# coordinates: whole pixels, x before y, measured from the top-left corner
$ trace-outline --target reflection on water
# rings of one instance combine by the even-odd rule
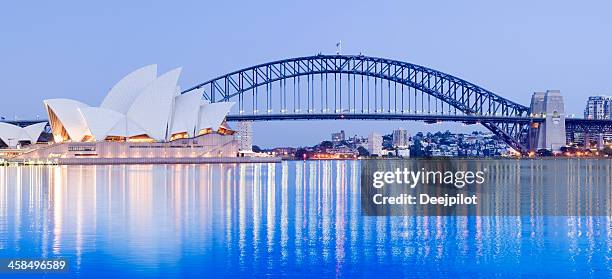
[[[612,216],[612,160],[527,160],[523,161],[509,160],[471,159],[459,159],[367,160],[361,161],[361,205],[364,215],[373,216],[400,215],[429,216],[468,216],[472,215],[493,216]],[[478,204],[457,204],[453,206],[441,206],[437,204],[423,204],[381,205],[374,202],[376,195],[379,203],[382,197],[398,197],[410,195],[418,198],[422,193],[432,197],[455,197],[459,195],[477,197]],[[383,171],[395,172],[397,170],[419,170],[421,179],[415,185],[409,175],[402,182],[396,183],[387,182],[380,188],[374,187],[374,174]],[[481,172],[483,178],[481,184],[467,182],[465,172]],[[450,173],[452,179],[442,183],[442,173]],[[436,182],[435,172],[441,174]],[[378,183],[385,181],[379,179]]]
[[[280,276],[327,277],[348,276],[415,276],[464,274],[469,275],[535,275],[544,271],[547,275],[583,275],[603,277],[611,275],[612,230],[610,217],[402,217],[361,217],[359,192],[360,168],[358,161],[299,161],[274,164],[115,166],[48,166],[0,168],[0,257],[68,257],[72,271],[81,275],[103,275],[119,272],[126,275],[146,274],[157,276]],[[510,171],[498,172],[505,179],[527,183],[536,179],[530,169],[543,168],[546,161],[501,161]],[[604,172],[610,177],[609,163],[591,161],[582,166],[580,177],[564,173],[549,174],[559,179],[581,183]],[[603,170],[597,164],[608,164]]]

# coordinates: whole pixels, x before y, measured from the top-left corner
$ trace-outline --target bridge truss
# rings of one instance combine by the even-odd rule
[[[517,150],[526,151],[527,133],[530,121],[529,108],[509,100],[479,86],[451,75],[422,66],[394,60],[358,55],[318,55],[276,61],[242,69],[213,79],[186,90],[182,93],[198,89],[203,90],[203,98],[211,102],[232,101],[238,102],[235,110],[228,116],[228,120],[249,121],[303,119],[360,119],[393,120],[458,121],[469,123],[480,123]]]

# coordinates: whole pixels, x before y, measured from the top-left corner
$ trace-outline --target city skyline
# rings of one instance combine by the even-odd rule
[[[581,116],[588,95],[611,94],[605,83],[612,58],[608,50],[612,44],[603,34],[612,24],[605,12],[610,4],[605,2],[585,7],[552,2],[530,4],[530,10],[519,4],[494,4],[485,2],[453,3],[440,7],[427,3],[391,3],[371,7],[363,3],[324,3],[331,10],[339,11],[332,14],[318,8],[322,4],[309,3],[251,3],[238,10],[222,2],[203,6],[155,3],[147,4],[122,3],[119,12],[117,2],[85,7],[78,4],[56,4],[29,12],[32,17],[20,18],[9,12],[28,9],[24,4],[10,4],[1,18],[7,43],[0,46],[5,66],[0,71],[0,90],[4,96],[17,93],[23,98],[6,98],[0,105],[0,115],[10,118],[30,119],[44,114],[42,100],[61,96],[93,104],[100,103],[111,82],[142,64],[159,63],[162,72],[183,64],[186,73],[178,83],[185,88],[243,67],[283,58],[336,52],[335,43],[341,40],[343,53],[372,55],[405,61],[437,69],[465,79],[522,104],[528,104],[532,92],[558,88],[566,98],[566,113]],[[254,143],[266,146],[279,146],[284,141],[295,145],[312,143],[332,131],[343,129],[349,134],[365,134],[403,127],[411,132],[432,130],[463,129],[459,124],[426,125],[418,122],[320,122],[314,123],[298,122],[264,122],[267,129],[282,129],[289,132],[281,139],[277,135],[262,133],[262,123],[254,124]],[[291,21],[291,14],[298,10],[309,11],[317,20]],[[362,19],[375,7],[382,15],[373,26]],[[271,25],[277,32],[255,32]],[[429,11],[435,8],[437,13],[414,13],[415,10]],[[214,9],[220,13],[199,12]],[[291,25],[280,25],[276,22],[291,22]],[[447,19],[437,24],[439,18]]]

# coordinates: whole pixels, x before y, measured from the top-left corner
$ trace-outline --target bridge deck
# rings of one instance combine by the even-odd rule
[[[475,123],[484,122],[505,122],[524,123],[541,122],[545,119],[539,118],[519,117],[497,116],[480,116],[456,115],[412,114],[386,114],[380,113],[376,114],[360,113],[348,113],[344,114],[332,113],[328,114],[322,113],[289,113],[285,114],[266,114],[232,115],[227,116],[227,121],[264,121],[287,120],[376,120],[418,121],[435,122],[471,122]]]

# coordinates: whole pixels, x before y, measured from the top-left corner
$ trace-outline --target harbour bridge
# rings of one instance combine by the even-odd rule
[[[545,126],[548,116],[542,113],[535,113],[532,107],[520,104],[466,80],[426,67],[396,60],[358,55],[319,55],[286,59],[249,67],[226,74],[197,85],[182,92],[202,90],[203,99],[213,102],[233,101],[237,103],[227,117],[228,121],[318,120],[390,120],[423,121],[430,123],[448,121],[482,125],[499,137],[515,150],[523,152],[534,149],[532,128]],[[568,134],[575,131],[592,134],[612,133],[612,120],[594,120],[575,118],[563,118]],[[45,120],[4,121],[23,126]]]
[[[212,102],[237,101],[236,109],[227,117],[228,121],[314,120],[411,120],[429,122],[452,121],[470,124],[479,123],[494,133],[517,151],[529,151],[529,128],[546,122],[546,116],[533,114],[531,108],[513,101],[466,80],[426,67],[396,60],[358,55],[320,55],[286,59],[253,66],[226,74],[197,85],[184,91],[202,90],[204,99]],[[612,120],[588,120],[567,118],[566,122],[567,128],[596,133],[612,132]]]

